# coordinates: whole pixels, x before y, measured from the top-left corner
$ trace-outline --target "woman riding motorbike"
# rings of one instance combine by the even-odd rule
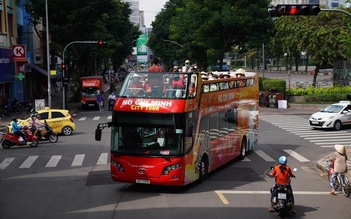
[[[287,164],[287,159],[284,155],[279,158],[279,164],[273,168],[273,170],[270,175],[271,177],[275,177],[275,185],[271,193],[271,200],[272,200],[274,196],[275,198],[275,188],[279,185],[283,185],[287,187],[289,189],[290,193],[290,199],[292,203],[292,213],[296,214],[297,212],[295,209],[294,201],[294,197],[291,185],[290,184],[290,177],[294,177],[295,179],[295,175],[292,172],[290,167]],[[272,201],[270,203],[269,211],[274,213],[273,205]]]

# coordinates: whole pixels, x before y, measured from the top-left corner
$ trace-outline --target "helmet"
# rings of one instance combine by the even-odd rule
[[[25,124],[23,128],[26,130],[28,129],[28,126],[26,125]]]
[[[12,120],[13,121],[17,121],[17,117],[13,117]]]
[[[287,161],[287,158],[285,156],[281,156],[279,159],[279,163],[283,165],[286,165]]]

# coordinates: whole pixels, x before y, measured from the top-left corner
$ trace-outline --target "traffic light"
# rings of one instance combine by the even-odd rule
[[[65,70],[66,68],[66,64],[65,63],[61,63],[61,69]]]
[[[104,42],[100,40],[97,42],[99,46],[101,46],[105,43]]]
[[[299,15],[303,16],[318,15],[318,14],[321,10],[318,4],[287,4],[281,5],[283,4],[279,4],[277,5],[272,7],[268,9],[268,11],[271,17],[290,16],[299,16]]]

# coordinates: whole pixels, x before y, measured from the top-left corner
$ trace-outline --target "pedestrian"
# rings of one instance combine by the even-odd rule
[[[99,108],[100,113],[102,110],[103,112],[104,106],[104,92],[102,91],[100,92],[98,92],[96,100],[98,104]]]
[[[152,66],[148,69],[148,72],[164,72],[163,68],[160,66],[159,65],[159,60],[158,58],[154,58],[152,62]]]
[[[346,162],[348,158],[346,153],[345,146],[336,144],[334,147],[336,151],[332,156],[328,157],[326,161],[329,162],[334,162],[334,169],[331,177],[330,178],[330,185],[332,188],[332,190],[330,192],[331,195],[335,195],[335,192],[338,187],[338,186],[336,183],[338,173],[348,172],[347,171],[347,166]]]

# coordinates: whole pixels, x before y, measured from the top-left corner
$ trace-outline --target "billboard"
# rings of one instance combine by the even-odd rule
[[[147,55],[147,34],[144,33],[144,34],[139,35],[139,37],[137,41],[137,55]]]

